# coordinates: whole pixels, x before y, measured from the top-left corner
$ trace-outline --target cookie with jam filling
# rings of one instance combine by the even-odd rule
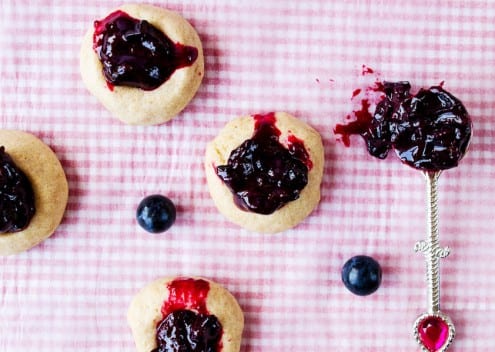
[[[229,122],[207,146],[204,165],[209,191],[218,210],[229,220],[249,230],[264,233],[275,233],[294,227],[308,216],[320,201],[320,185],[322,180],[324,163],[324,152],[321,138],[318,132],[303,121],[283,112],[270,113],[239,117]]]
[[[141,4],[128,4],[120,7],[109,13],[106,17],[96,20],[84,36],[80,52],[80,69],[83,81],[88,90],[116,117],[127,124],[140,125],[151,125],[164,123],[179,114],[192,99],[200,85],[204,74],[204,61],[201,41],[197,33],[188,21],[175,12],[159,7]]]
[[[0,255],[6,256],[22,252],[35,246],[53,234],[63,218],[68,198],[68,185],[64,171],[56,155],[46,144],[32,134],[11,130],[0,130]]]
[[[168,277],[156,280],[143,288],[136,294],[131,303],[128,312],[127,319],[133,335],[138,352],[239,352],[244,321],[242,310],[233,295],[219,284],[205,278],[191,277]]]

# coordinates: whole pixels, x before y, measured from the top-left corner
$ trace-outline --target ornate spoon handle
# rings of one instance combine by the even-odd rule
[[[417,242],[415,246],[415,251],[425,253],[427,271],[426,276],[428,287],[428,311],[417,318],[414,327],[414,334],[417,341],[421,347],[425,352],[442,352],[446,351],[454,339],[455,333],[455,329],[453,324],[449,317],[440,311],[440,270],[439,272],[440,259],[449,255],[450,251],[448,247],[440,247],[439,242],[438,211],[438,180],[441,172],[424,171],[426,179],[428,227],[428,239]]]

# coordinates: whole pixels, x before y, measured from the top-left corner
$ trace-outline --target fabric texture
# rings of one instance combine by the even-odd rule
[[[0,1],[0,128],[23,130],[37,135],[56,152],[68,176],[70,195],[64,221],[53,236],[28,252],[0,259],[0,351],[135,351],[125,315],[132,296],[144,285],[160,277],[176,275],[204,276],[222,284],[236,296],[246,316],[241,352],[301,350],[350,352],[419,350],[413,337],[412,324],[427,309],[424,255],[414,253],[414,244],[426,236],[425,182],[420,172],[401,164],[393,154],[382,162],[369,156],[360,137],[352,137],[348,148],[333,133],[334,126],[359,107],[361,96],[350,99],[356,88],[364,88],[377,80],[410,80],[414,91],[444,82],[444,88],[463,101],[473,120],[474,133],[468,153],[457,168],[443,172],[439,182],[440,243],[451,248],[452,254],[441,262],[441,309],[453,319],[458,333],[450,351],[495,351],[495,279],[493,226],[495,159],[495,2],[491,1],[391,1],[387,0],[316,1],[268,1],[174,0],[151,3],[178,11],[196,27],[204,45],[206,75],[196,96],[180,116],[164,125],[143,127],[126,126],[110,115],[84,88],[79,73],[78,55],[83,34],[94,22],[122,3],[108,0],[46,1],[4,0]],[[262,235],[243,230],[224,219],[214,206],[208,192],[202,164],[206,145],[228,121],[236,116],[285,110],[315,127],[324,138],[325,164],[321,202],[315,211],[296,228],[277,235]],[[372,255],[383,267],[383,283],[376,293],[365,298],[352,295],[341,283],[340,270],[347,259],[358,254]],[[165,234],[153,235],[144,232],[135,221],[135,209],[144,196],[156,193],[167,195],[177,204],[177,223]]]

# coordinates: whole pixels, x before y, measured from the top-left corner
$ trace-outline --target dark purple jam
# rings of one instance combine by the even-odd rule
[[[438,85],[427,89],[422,89],[415,95],[410,94],[410,82],[384,82],[383,89],[385,96],[377,105],[373,115],[368,112],[369,104],[363,99],[363,110],[356,114],[357,120],[345,125],[336,125],[334,132],[343,136],[344,143],[348,144],[350,134],[360,134],[367,144],[368,152],[375,157],[383,159],[387,156],[390,149],[395,149],[396,153],[403,162],[417,169],[428,171],[437,171],[456,167],[459,161],[464,155],[468,146],[472,130],[471,120],[462,102]]]
[[[9,155],[5,152],[5,148],[1,145],[0,150],[0,233],[9,233],[21,231],[27,227],[35,212],[34,197],[34,193],[30,182],[26,176],[15,164]]]
[[[221,350],[221,339],[223,331],[221,324],[214,315],[202,314],[187,310],[179,310],[171,313],[157,326],[157,341],[158,347],[150,352],[217,352]]]
[[[112,13],[102,20],[94,22],[95,30],[93,40],[93,46],[103,66],[103,73],[111,90],[116,85],[135,87],[145,90],[153,90],[169,79],[176,69],[192,65],[198,57],[198,49],[178,43],[174,43],[162,32],[145,20],[139,20],[131,17],[123,11],[118,10]]]
[[[276,120],[274,112],[266,115],[255,115],[255,131],[251,139],[246,140],[237,148],[232,151],[229,157],[227,165],[217,166],[216,172],[234,194],[234,200],[238,207],[244,210],[262,214],[270,214],[291,201],[298,199],[301,191],[306,185],[308,181],[308,172],[312,165],[311,161],[302,141],[293,136],[289,136],[288,148],[284,147],[279,141],[280,132],[275,125]]]
[[[396,137],[393,142],[395,150],[400,159],[407,164],[418,169],[432,171],[449,169],[457,166],[459,161],[464,155],[469,144],[472,130],[472,125],[469,115],[460,100],[444,90],[439,86],[428,89],[421,89],[415,96],[405,100],[397,112],[397,117],[399,121],[396,125]]]
[[[411,87],[409,82],[398,82],[394,83],[388,82],[384,82],[383,89],[385,96],[377,105],[374,113],[365,131],[361,134],[366,142],[369,153],[377,158],[384,159],[388,154],[389,150],[393,147],[392,142],[395,131],[395,125],[399,122],[396,113],[401,107],[401,103],[405,100],[411,97],[410,90]]]

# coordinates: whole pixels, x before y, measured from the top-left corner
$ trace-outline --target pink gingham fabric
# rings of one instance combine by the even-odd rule
[[[30,131],[51,146],[63,164],[70,185],[70,197],[64,221],[53,236],[30,251],[0,260],[0,351],[79,352],[135,351],[125,313],[132,296],[148,282],[164,275],[200,275],[220,282],[236,296],[246,316],[242,352],[328,351],[356,352],[420,351],[412,336],[412,323],[426,308],[425,258],[413,251],[414,243],[426,236],[425,183],[421,173],[399,163],[393,155],[381,162],[368,156],[361,138],[351,138],[351,148],[337,141],[332,128],[357,106],[351,92],[376,80],[410,80],[414,90],[440,83],[464,102],[474,121],[474,136],[468,153],[458,168],[444,172],[440,179],[440,244],[451,247],[452,254],[441,262],[441,306],[454,322],[458,332],[451,351],[495,352],[495,222],[495,3],[489,0],[405,1],[377,0],[323,1],[258,1],[184,0],[156,1],[152,4],[178,11],[195,26],[204,44],[206,76],[195,98],[179,117],[163,125],[148,127],[126,126],[115,119],[84,89],[79,75],[78,58],[81,37],[95,19],[101,18],[121,2],[106,0],[40,1],[0,0],[0,128]],[[323,137],[326,155],[321,203],[311,216],[294,229],[275,235],[254,234],[229,223],[218,213],[208,193],[202,163],[205,146],[228,121],[238,115],[281,110],[291,113],[317,128]],[[369,297],[354,296],[341,284],[340,269],[347,259],[360,253],[374,256],[383,266],[383,286]],[[178,206],[177,222],[166,234],[150,235],[138,227],[135,220],[135,208],[143,196],[156,193],[168,195]],[[363,64],[375,71],[362,76]]]

